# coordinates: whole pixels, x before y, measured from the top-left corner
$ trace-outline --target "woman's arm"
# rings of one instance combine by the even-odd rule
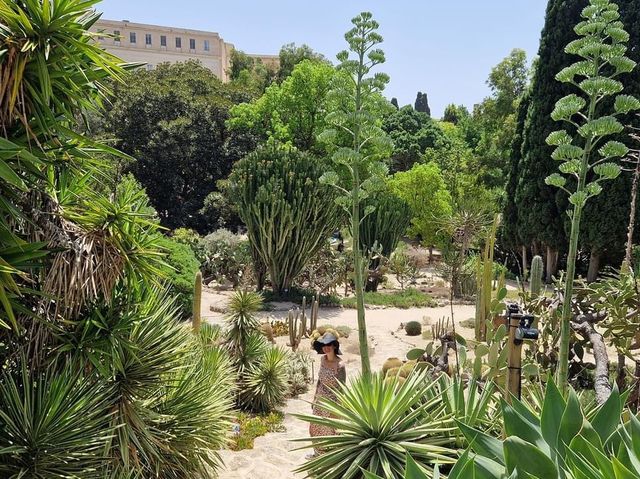
[[[344,384],[346,381],[346,369],[344,365],[345,364],[340,363],[338,367],[337,373],[337,377],[338,381]]]

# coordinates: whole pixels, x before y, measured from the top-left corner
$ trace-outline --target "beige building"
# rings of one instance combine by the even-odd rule
[[[196,30],[150,25],[130,22],[126,20],[118,21],[100,19],[90,30],[98,33],[102,32],[106,35],[98,37],[100,44],[108,51],[128,62],[136,62],[145,63],[147,69],[152,69],[160,63],[185,61],[189,59],[197,59],[223,81],[228,81],[227,72],[230,68],[231,56],[233,45],[224,41],[218,33]],[[278,55],[260,55],[248,54],[253,57],[259,59],[268,67],[277,68],[279,61]]]

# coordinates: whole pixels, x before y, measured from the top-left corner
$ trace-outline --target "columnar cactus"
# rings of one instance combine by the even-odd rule
[[[195,274],[194,287],[192,318],[192,326],[194,333],[198,334],[200,329],[201,323],[201,303],[202,281],[202,275],[200,271]]]
[[[532,259],[531,265],[530,278],[530,292],[532,296],[537,296],[540,294],[542,282],[543,270],[543,260],[541,256],[537,255]]]

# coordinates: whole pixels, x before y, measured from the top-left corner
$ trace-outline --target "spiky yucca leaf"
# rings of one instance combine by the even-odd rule
[[[402,478],[406,455],[410,454],[421,466],[429,468],[435,463],[454,463],[457,456],[456,449],[449,447],[455,428],[451,414],[447,412],[439,395],[425,402],[425,390],[433,388],[435,383],[426,381],[427,370],[409,376],[400,386],[394,381],[387,382],[380,374],[362,375],[347,386],[341,386],[337,393],[336,403],[324,398],[318,402],[332,417],[300,415],[304,421],[337,429],[337,435],[312,437],[310,446],[326,452],[300,467],[296,471],[325,479],[352,478],[361,477],[361,468],[389,479]],[[308,437],[298,441],[309,441]]]
[[[208,478],[221,467],[222,463],[218,451],[227,445],[227,433],[231,426],[235,376],[228,354],[219,347],[212,347],[203,352],[202,356],[171,377],[167,378],[160,403],[153,409],[165,419],[158,425],[167,438],[159,460],[154,464],[148,465],[155,477],[196,478]]]
[[[228,328],[227,336],[230,348],[235,356],[242,356],[246,348],[246,343],[249,337],[259,329],[259,321],[254,315],[261,307],[263,301],[262,296],[258,293],[247,291],[237,291],[232,297],[229,306],[229,312],[226,320]]]
[[[8,478],[27,477],[37,479],[49,479],[55,477],[84,478],[88,479],[102,477],[100,472],[104,459],[104,452],[110,433],[109,423],[112,413],[111,392],[104,381],[96,381],[96,377],[84,376],[80,371],[65,367],[58,370],[54,368],[42,373],[31,373],[23,361],[14,376],[6,372],[0,378],[0,476]]]
[[[286,364],[289,355],[282,347],[269,347],[258,360],[250,364],[244,372],[240,387],[240,394],[239,399],[242,406],[254,412],[268,412],[283,404],[288,388]]]

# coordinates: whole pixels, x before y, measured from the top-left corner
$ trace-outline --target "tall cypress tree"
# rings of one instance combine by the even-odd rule
[[[623,256],[627,232],[630,204],[631,174],[623,173],[609,184],[600,195],[596,196],[586,204],[581,225],[580,241],[581,249],[590,253],[590,261],[588,275],[588,280],[594,280],[600,266],[607,264],[619,266]],[[620,19],[629,35],[627,56],[640,65],[640,0],[615,0],[619,7]],[[640,98],[640,74],[637,69],[631,73],[620,75],[617,79],[624,84],[624,93]],[[636,127],[640,126],[640,122],[634,113],[620,118],[623,125],[632,124]],[[627,131],[615,139],[630,146]],[[603,103],[599,108],[612,111],[612,100]]]
[[[511,148],[510,157],[510,169],[508,174],[503,205],[503,217],[501,233],[501,243],[508,248],[516,249],[522,246],[529,246],[530,238],[524,239],[518,228],[518,206],[516,203],[516,191],[518,184],[523,154],[522,150],[523,142],[523,136],[526,122],[527,114],[531,101],[530,91],[526,91],[523,96],[518,106],[516,122],[516,128]],[[527,261],[524,257],[522,261]]]
[[[430,108],[428,102],[428,98],[426,93],[418,92],[415,102],[414,108],[416,111],[426,113],[430,117]]]
[[[579,22],[581,10],[587,5],[587,0],[550,0],[547,7],[544,27],[542,31],[538,57],[537,71],[531,86],[531,97],[524,130],[522,148],[523,156],[518,169],[518,181],[515,194],[515,202],[517,209],[517,229],[523,241],[532,245],[535,252],[543,252],[548,249],[551,254],[547,259],[548,268],[547,275],[555,272],[553,257],[560,251],[566,248],[567,242],[564,221],[564,207],[559,207],[558,203],[566,202],[566,198],[560,198],[559,189],[545,184],[545,177],[557,171],[557,164],[551,157],[553,148],[547,145],[545,140],[549,134],[557,128],[550,116],[557,100],[570,93],[572,87],[555,80],[555,74],[574,61],[564,51],[564,47],[571,41],[576,39],[577,35],[570,26]]]

